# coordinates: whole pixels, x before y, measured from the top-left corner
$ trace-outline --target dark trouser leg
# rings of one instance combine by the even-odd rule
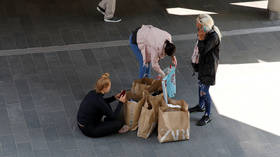
[[[81,128],[81,130],[86,136],[93,137],[102,137],[116,133],[120,130],[122,126],[122,122],[118,120],[108,120],[106,121],[98,123],[100,124],[93,125],[89,125],[83,128]]]
[[[211,110],[211,99],[209,91],[210,86],[208,86],[210,85],[200,84],[200,90],[199,88],[200,94],[200,104],[201,108],[202,106],[206,106],[204,107],[206,108],[205,115],[208,115],[209,117]]]

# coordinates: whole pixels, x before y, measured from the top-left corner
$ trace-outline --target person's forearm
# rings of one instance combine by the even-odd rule
[[[115,96],[111,96],[113,97],[109,97],[104,99],[107,104],[111,103],[116,100]]]

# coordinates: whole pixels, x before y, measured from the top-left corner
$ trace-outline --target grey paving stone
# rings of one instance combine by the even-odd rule
[[[17,123],[13,124],[11,124],[11,129],[16,143],[18,143],[29,142],[30,140],[29,132],[27,127],[25,123],[25,122],[18,121]]]
[[[44,127],[43,130],[45,137],[46,141],[51,142],[51,141],[55,141],[59,140],[58,135],[56,129],[56,127],[54,126],[47,126],[49,127]]]
[[[7,111],[9,118],[10,123],[12,124],[23,123],[24,121],[24,115],[22,107],[20,104],[9,104],[7,107]]]
[[[32,96],[30,95],[28,96],[21,96],[20,95],[21,103],[23,110],[30,110],[34,109],[34,105]]]
[[[8,68],[9,66],[8,58],[5,56],[1,56],[0,59],[0,67],[3,68]]]
[[[69,53],[67,51],[63,51],[61,52],[57,52],[57,57],[58,55],[61,64],[64,65],[72,65],[72,63]]]
[[[35,73],[35,69],[32,56],[29,54],[21,56],[22,63],[23,69],[25,74],[33,74]]]
[[[1,48],[4,49],[12,49],[16,47],[17,47],[16,44],[15,39],[11,36],[4,36],[0,38],[2,39],[1,42]]]
[[[71,57],[72,63],[77,67],[82,66],[83,64],[83,66],[87,65],[87,63],[85,57],[83,55],[82,50],[78,50],[80,51],[69,51],[69,53]]]
[[[32,148],[30,143],[26,142],[22,143],[17,143],[17,148],[18,154],[27,153],[28,153],[32,152]]]
[[[48,150],[48,146],[46,140],[43,130],[44,129],[38,128],[34,128],[36,129],[29,129],[29,134],[31,139],[30,141],[32,145],[32,149],[35,151],[44,150]]]
[[[82,99],[86,93],[87,92],[83,90],[80,84],[70,84],[71,89],[73,94],[75,98],[75,100],[82,100]]]
[[[0,121],[2,125],[0,129],[0,135],[7,135],[11,133],[11,130],[9,120],[8,114],[6,109],[4,108],[5,109],[0,109]]]
[[[28,46],[29,47],[37,47],[41,46],[40,40],[39,40],[38,36],[35,35],[34,32],[27,32],[26,34],[26,38]]]
[[[21,32],[16,32],[14,35],[16,47],[19,48],[27,48],[28,46],[26,41],[25,34]]]
[[[5,104],[5,100],[3,96],[3,95],[0,95],[0,109],[3,108],[7,107],[6,106]]]
[[[72,150],[77,149],[76,143],[72,134],[64,133],[66,134],[61,134],[59,137],[59,139],[61,143],[61,144],[63,147],[63,149],[68,150]]]
[[[17,153],[16,145],[14,139],[12,135],[8,135],[4,136],[0,136],[1,150],[0,155],[3,156],[16,155]]]
[[[44,54],[48,64],[51,69],[54,68],[56,68],[60,66],[60,63],[58,58],[57,53],[46,53],[48,54]]]
[[[87,50],[82,50],[82,54],[83,54],[85,59],[87,63],[87,65],[92,66],[93,65],[97,65],[97,62],[95,57],[91,50],[92,49],[85,49]]]
[[[67,44],[71,44],[75,43],[74,40],[74,38],[72,34],[70,29],[66,28],[65,28],[60,31],[60,32],[64,42]]]
[[[65,80],[58,80],[54,81],[56,82],[56,89],[58,94],[64,96],[72,95],[72,92],[70,87],[67,81]]]
[[[49,46],[53,45],[51,41],[51,39],[48,32],[38,32],[37,35],[38,40],[39,40],[41,46]]]
[[[50,157],[50,154],[49,150],[37,150],[39,151],[34,151],[35,156],[38,157]]]
[[[71,96],[62,96],[61,98],[64,105],[65,111],[67,115],[68,118],[70,118],[77,114],[77,110],[78,110],[73,97]]]
[[[30,95],[30,92],[28,82],[24,79],[17,79],[19,80],[15,80],[15,85],[18,91],[19,95],[25,96],[26,95]]]
[[[47,100],[48,104],[47,102],[48,106],[47,107],[48,111],[58,111],[63,110],[63,105],[61,100],[59,96],[57,95],[55,94],[57,93],[48,93],[47,96]]]
[[[11,79],[12,81],[12,76],[9,68],[1,68],[1,70],[0,74],[1,80],[0,84],[8,83],[12,83]]]
[[[31,129],[32,128],[40,128],[41,126],[39,121],[38,116],[35,110],[26,110],[28,111],[24,111],[24,116],[26,121],[27,127]]]
[[[80,81],[78,75],[77,75],[75,70],[73,69],[66,69],[65,68],[64,73],[67,79],[70,84],[75,84],[80,83]]]
[[[13,76],[13,78],[23,78],[24,76],[23,66],[21,61],[20,56],[8,56],[8,61],[10,66],[11,72]]]
[[[85,33],[81,30],[73,30],[71,33],[73,34],[75,43],[85,43],[86,41],[85,37]]]
[[[34,63],[34,65],[36,69],[37,72],[43,71],[47,71],[48,69],[48,65],[45,57],[44,54],[32,54],[33,59]]]

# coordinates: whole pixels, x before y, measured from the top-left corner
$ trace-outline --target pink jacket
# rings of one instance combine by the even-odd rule
[[[165,75],[159,65],[159,60],[164,58],[166,55],[164,49],[164,45],[166,40],[168,40],[172,43],[171,35],[167,32],[155,27],[151,25],[142,25],[142,27],[138,30],[137,35],[137,43],[140,50],[142,54],[144,64],[151,63],[154,70],[163,76]]]

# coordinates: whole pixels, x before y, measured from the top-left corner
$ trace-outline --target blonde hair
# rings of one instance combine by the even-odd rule
[[[111,83],[111,81],[109,77],[110,75],[109,73],[105,73],[97,80],[96,84],[95,89],[97,93],[101,93],[101,92],[103,89],[108,87]]]
[[[208,32],[213,29],[218,35],[221,42],[222,35],[218,27],[216,26],[215,26],[213,18],[210,15],[206,14],[202,14],[198,15],[198,16],[196,20],[203,26],[203,30],[204,28],[206,32]]]

